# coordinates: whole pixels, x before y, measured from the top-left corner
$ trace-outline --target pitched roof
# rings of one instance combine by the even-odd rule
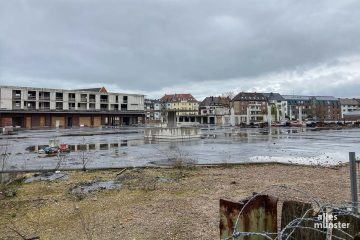
[[[360,105],[360,103],[358,99],[350,99],[346,98],[344,99],[340,99],[341,106],[342,105]]]
[[[102,88],[93,88],[79,89],[75,89],[75,91],[83,91],[96,92],[107,93],[107,91],[105,87],[100,87]]]
[[[166,94],[159,100],[162,102],[178,102],[182,101],[193,102],[199,102],[190,94]]]
[[[282,97],[286,100],[310,100],[314,98],[310,96],[292,95],[282,95]]]
[[[274,93],[270,92],[272,93],[261,93],[270,100],[280,101],[284,101],[285,100],[283,96],[278,93]]]
[[[332,96],[314,96],[315,99],[319,101],[338,101],[338,99]]]
[[[200,106],[214,106],[214,105],[229,106],[230,104],[230,98],[228,97],[217,97],[209,96],[211,97],[206,97],[200,104]]]
[[[268,99],[261,93],[255,93],[241,92],[235,96],[232,100],[233,101],[267,101]]]

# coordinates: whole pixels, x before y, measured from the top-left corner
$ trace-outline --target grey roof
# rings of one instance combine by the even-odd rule
[[[235,96],[232,100],[233,101],[267,101],[268,99],[261,93],[255,93],[241,92]]]
[[[144,102],[148,102],[151,103],[149,102],[154,103],[160,103],[160,100],[158,99],[144,99]]]
[[[282,95],[285,100],[298,100],[307,101],[311,100],[324,101],[338,101],[338,99],[332,96],[310,96],[292,95]]]
[[[262,93],[264,96],[270,100],[280,101],[284,101],[285,100],[284,97],[283,97],[278,93],[274,93],[270,92],[272,93]]]
[[[226,97],[217,97],[209,96],[211,97],[206,97],[200,104],[200,106],[212,106],[216,105],[229,106],[230,104],[230,98]]]
[[[315,99],[319,101],[338,101],[338,99],[332,96],[314,96]]]
[[[342,105],[360,105],[360,103],[358,99],[350,99],[346,98],[344,99],[340,99],[341,106]]]
[[[306,100],[304,101],[309,100],[310,100],[314,97],[309,96],[293,95],[282,95],[282,97],[286,100]]]

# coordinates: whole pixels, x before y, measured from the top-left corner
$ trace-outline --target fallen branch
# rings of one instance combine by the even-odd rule
[[[122,169],[118,174],[117,172],[116,177],[118,177],[119,176],[127,170],[127,168]]]

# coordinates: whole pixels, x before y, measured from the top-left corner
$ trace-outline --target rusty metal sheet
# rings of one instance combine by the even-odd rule
[[[304,217],[309,218],[313,217],[314,212],[310,203],[306,203],[297,201],[284,201],[282,206],[281,225],[281,229],[283,229],[290,223],[295,219]],[[287,239],[291,233],[291,239],[300,239],[298,240],[307,239],[314,239],[319,240],[326,239],[326,234],[319,231],[327,232],[325,229],[318,229],[318,231],[314,230],[315,221],[311,220],[302,221],[297,228],[288,228],[285,230],[281,240],[283,239]]]
[[[231,237],[234,231],[235,224],[241,210],[242,212],[236,226],[236,231],[243,232],[270,232],[277,233],[277,206],[278,198],[267,195],[258,195],[253,197],[245,199],[239,202],[235,202],[227,200],[220,199],[220,238],[225,239]],[[236,239],[253,240],[264,240],[262,236],[253,235],[251,236],[243,236]]]

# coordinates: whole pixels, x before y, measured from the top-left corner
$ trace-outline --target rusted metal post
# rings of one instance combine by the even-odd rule
[[[352,199],[353,211],[354,213],[358,213],[358,201],[357,182],[356,165],[356,161],[355,152],[349,152],[350,169],[350,173],[351,191]]]

